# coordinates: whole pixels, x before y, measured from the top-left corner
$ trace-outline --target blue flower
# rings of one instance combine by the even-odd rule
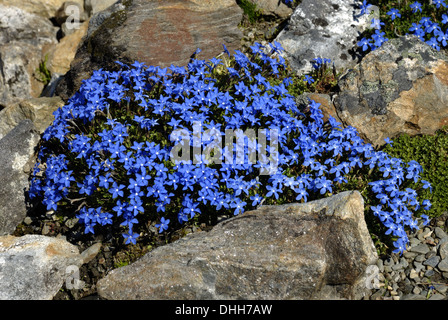
[[[431,39],[425,42],[433,48],[437,50],[438,51],[440,51],[440,47],[438,43],[436,38],[435,37],[431,37]]]
[[[411,8],[413,13],[416,13],[418,11],[422,12],[422,7],[421,3],[420,3],[416,1],[417,2],[415,2],[411,4],[410,3],[410,8]]]
[[[327,192],[333,193],[332,192],[332,182],[331,180],[327,180],[325,177],[321,177],[316,179],[316,188],[319,189],[320,194],[324,194]]]
[[[205,211],[240,214],[250,206],[254,207],[265,201],[306,201],[329,193],[363,170],[375,170],[383,179],[368,184],[372,197],[374,215],[386,226],[390,234],[399,237],[405,243],[404,225],[415,226],[411,211],[430,208],[430,202],[419,203],[417,191],[407,188],[410,183],[419,183],[421,167],[413,162],[406,164],[364,143],[353,126],[344,128],[332,117],[326,124],[319,103],[311,99],[306,110],[301,111],[288,91],[292,79],[280,79],[277,84],[270,83],[270,77],[278,75],[285,66],[280,43],[273,42],[266,48],[257,43],[251,46],[252,57],[237,50],[232,59],[211,58],[210,62],[193,58],[186,68],[173,66],[166,68],[147,66],[137,61],[130,65],[118,63],[122,69],[114,72],[103,70],[95,71],[91,78],[84,81],[80,89],[67,104],[55,113],[55,120],[42,137],[49,142],[38,151],[39,163],[47,165],[41,170],[37,165],[31,181],[30,198],[41,200],[48,209],[58,210],[60,203],[66,207],[72,194],[81,193],[89,207],[83,206],[77,214],[87,233],[91,233],[118,220],[129,231],[123,234],[126,244],[136,244],[137,234],[132,231],[142,218],[159,219],[159,233],[166,231],[171,218],[182,224]],[[171,151],[177,146],[187,147],[189,151],[213,144],[211,139],[191,139],[197,121],[206,129],[220,134],[225,130],[267,129],[267,141],[273,137],[272,128],[279,132],[277,148],[268,144],[255,163],[249,163],[246,156],[242,157],[230,153],[230,145],[223,149],[228,163],[210,163],[203,154],[194,154],[186,161],[173,160]],[[365,51],[379,47],[386,40],[384,31],[377,29],[370,40],[363,39],[357,44]],[[429,30],[443,43],[445,36],[426,19],[414,31],[421,34]],[[257,176],[258,169],[274,165],[268,161],[277,152],[276,171],[267,177]],[[317,70],[332,62],[329,58],[315,58],[313,67]],[[166,137],[174,130],[182,130],[187,139]],[[219,65],[225,67],[222,82],[214,77],[220,70]],[[260,149],[262,144],[256,143],[244,146],[244,153],[251,148]],[[309,85],[315,80],[308,74],[303,78]],[[430,189],[430,183],[421,181],[422,189]],[[364,1],[361,9],[365,13],[370,6]],[[398,13],[391,10],[391,19],[398,17]],[[381,22],[374,21],[374,26],[381,27]],[[224,51],[230,57],[230,53],[223,45]],[[238,143],[232,143],[234,150]]]
[[[357,44],[358,46],[362,48],[363,51],[366,51],[369,47],[370,44],[368,39],[364,38],[362,38]]]
[[[132,232],[131,228],[128,232],[123,234],[123,236],[125,240],[125,244],[133,244],[135,245],[139,236],[139,234],[137,233]]]
[[[156,228],[159,228],[159,233],[161,233],[166,230],[168,229],[168,224],[170,223],[170,219],[165,219],[163,216],[160,221],[160,223],[155,225]]]
[[[401,14],[400,14],[398,9],[394,8],[392,8],[387,12],[387,16],[388,15],[390,16],[392,21],[396,19],[396,18],[400,18],[401,16]]]
[[[309,75],[305,75],[304,80],[306,82],[309,84],[313,83],[314,81],[314,79]]]
[[[368,4],[366,0],[363,0],[363,2],[361,6],[361,10],[360,15],[364,15],[364,14],[368,13],[369,10],[368,10],[371,6],[371,4]]]
[[[445,7],[446,9],[447,5],[444,0],[432,0],[432,4],[436,6],[437,9],[441,8],[439,7],[441,6]]]
[[[371,20],[371,24],[370,27],[376,29],[381,29],[381,25],[382,26],[385,24],[379,19],[374,18]]]

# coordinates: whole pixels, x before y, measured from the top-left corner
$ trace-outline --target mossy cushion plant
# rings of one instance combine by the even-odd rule
[[[424,181],[430,181],[432,184],[424,184],[420,193],[430,200],[431,205],[427,213],[430,218],[437,217],[444,213],[448,213],[448,127],[446,126],[433,135],[421,135],[412,137],[408,135],[404,134],[394,139],[393,144],[387,145],[384,149],[385,152],[392,156],[401,158],[406,161],[417,161],[422,166],[423,170],[421,177]]]
[[[266,79],[278,77],[284,68],[284,61],[279,54],[283,48],[276,41],[267,48],[257,43],[251,46],[251,56],[236,50],[232,56],[225,47],[222,59],[213,58],[208,61],[195,58],[185,67],[160,68],[136,62],[130,66],[120,63],[121,71],[97,70],[81,87],[65,106],[55,112],[55,121],[44,133],[30,187],[30,197],[43,203],[47,210],[75,213],[87,234],[106,232],[124,236],[124,244],[135,244],[147,235],[146,223],[156,221],[160,232],[169,232],[202,215],[237,215],[263,204],[276,204],[292,202],[304,202],[329,196],[347,188],[355,188],[366,196],[368,215],[377,219],[393,239],[396,252],[403,252],[409,242],[404,228],[417,228],[418,216],[428,223],[423,204],[426,200],[419,195],[421,168],[418,164],[391,157],[384,152],[378,152],[369,144],[364,143],[353,127],[342,128],[332,117],[325,123],[318,103],[311,100],[307,110],[299,110],[287,89],[293,80],[285,78],[273,85]],[[228,130],[238,134],[245,133],[251,128],[257,132],[258,143],[253,144],[259,155],[255,162],[248,159],[248,144],[244,146],[243,161],[225,148],[223,153],[230,161],[212,161],[201,153],[182,161],[176,161],[174,150],[179,147],[203,150],[217,141],[204,133],[212,131],[221,136]],[[264,132],[266,141],[265,150],[261,151],[260,132]],[[194,135],[198,122],[200,126],[199,141]],[[265,168],[270,168],[269,174],[259,174]],[[238,142],[229,144],[237,148]]]

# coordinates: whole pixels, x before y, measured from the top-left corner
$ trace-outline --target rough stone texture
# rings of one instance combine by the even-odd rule
[[[285,28],[279,34],[275,40],[280,43],[285,50],[284,56],[294,70],[300,74],[306,73],[312,70],[312,60],[318,57],[331,59],[337,69],[345,69],[353,67],[360,59],[359,55],[355,51],[360,33],[370,26],[372,17],[367,15],[359,16],[361,10],[355,5],[356,1],[338,0],[303,0],[296,8]],[[372,11],[375,12],[375,6],[371,6]]]
[[[6,6],[12,6],[17,7],[29,13],[37,15],[47,19],[54,17],[57,11],[67,0],[6,0],[0,0],[0,4]],[[82,7],[84,0],[71,0],[77,3]]]
[[[109,299],[291,299],[360,299],[365,289],[365,274],[367,266],[376,264],[377,256],[364,220],[364,205],[361,193],[348,191],[325,199],[303,204],[293,204],[277,206],[267,206],[221,222],[210,231],[195,233],[170,244],[155,249],[131,265],[113,270],[97,284],[99,296]]]
[[[59,43],[58,43],[49,50],[48,55],[48,70],[53,74],[64,74],[70,70],[70,65],[74,58],[77,50],[82,39],[87,33],[88,26],[88,22],[84,22],[76,29],[71,33],[62,38]]]
[[[256,5],[259,10],[261,10],[263,15],[273,16],[278,17],[283,19],[288,17],[292,14],[293,10],[282,2],[283,1],[273,0],[249,0]]]
[[[85,0],[84,4],[85,8],[85,9],[89,15],[90,16],[91,16],[101,11],[105,10],[111,6],[119,0]]]
[[[436,51],[413,35],[390,40],[374,51],[367,54],[359,64],[339,79],[340,94],[333,100],[338,114],[344,124],[354,126],[365,140],[375,145],[382,145],[386,137],[393,138],[401,133],[406,133],[411,135],[422,134],[432,134],[444,125],[448,124],[448,58],[440,52]]]
[[[51,300],[64,284],[68,283],[73,286],[77,285],[80,286],[80,280],[75,278],[74,272],[84,263],[83,256],[76,247],[65,240],[61,238],[55,238],[38,235],[26,235],[21,237],[7,236],[0,237],[0,300]],[[94,255],[100,250],[96,247],[91,250],[90,256]]]
[[[36,130],[40,133],[43,133],[48,126],[53,122],[54,118],[53,114],[58,108],[63,106],[64,104],[61,98],[57,97],[50,98],[48,97],[42,97],[38,98],[31,98],[9,106],[6,108],[0,111],[0,140],[19,124],[23,120],[28,119],[32,121]]]
[[[31,120],[24,120],[4,137],[0,141],[0,235],[12,234],[17,226],[26,216],[26,206],[25,191],[28,187],[28,175],[34,165],[33,160],[34,150],[40,138],[39,134],[35,129]]]
[[[65,100],[71,97],[79,88],[82,80],[89,77],[93,70],[101,68],[113,70],[118,67],[115,61],[119,60],[125,63],[132,63],[137,60],[146,64],[164,67],[168,67],[172,64],[177,65],[186,65],[189,61],[191,56],[199,47],[202,51],[199,57],[203,59],[208,59],[222,52],[224,43],[230,51],[238,47],[243,33],[237,28],[242,16],[242,9],[232,0],[174,0],[156,1],[134,0],[116,4],[105,11],[110,13],[99,12],[104,19],[102,24],[98,26],[98,22],[102,19],[94,19],[90,22],[96,25],[93,32],[88,29],[88,36],[83,42],[75,57],[71,69],[57,87],[56,93]],[[116,10],[121,6],[124,10]]]
[[[40,62],[44,59],[44,52],[53,44],[57,43],[56,36],[57,30],[48,19],[27,12],[15,7],[11,7],[0,5],[0,23],[1,27],[0,32],[0,105],[5,106],[16,101],[38,96],[42,90],[44,85],[35,78],[35,72],[38,67]]]

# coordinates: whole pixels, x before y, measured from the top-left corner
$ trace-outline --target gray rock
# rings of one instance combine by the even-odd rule
[[[395,39],[390,39],[379,48],[367,54],[360,63],[340,77],[338,84],[340,91],[334,99],[334,104],[339,117],[345,125],[349,125],[357,128],[360,135],[365,141],[377,146],[384,144],[387,137],[392,139],[398,135],[404,133],[411,135],[422,134],[432,134],[443,126],[448,124],[448,83],[446,77],[448,69],[448,59],[446,55],[433,49],[428,45],[414,36],[406,36]]]
[[[448,242],[444,242],[442,243],[441,243],[438,249],[439,254],[441,258],[442,259],[446,259],[448,256]]]
[[[423,265],[428,266],[432,266],[430,267],[435,268],[438,264],[440,261],[440,257],[438,256],[434,256],[428,259],[423,262]]]
[[[415,267],[417,272],[420,272],[423,268],[424,270],[424,267],[422,263],[417,261],[414,261],[413,264]]]
[[[102,246],[102,244],[100,243],[96,243],[94,244],[85,250],[81,253],[82,264],[86,264],[90,262],[93,258],[94,259],[100,250]]]
[[[427,300],[446,300],[447,298],[447,297],[441,294],[436,293],[436,294],[431,295],[431,297]]]
[[[0,141],[0,236],[12,233],[20,222],[25,218],[27,210],[25,193],[28,188],[28,176],[34,164],[34,150],[40,138],[39,134],[36,130],[31,120],[24,120],[4,137]]]
[[[435,233],[437,237],[441,239],[448,238],[448,234],[442,229],[440,227],[436,227],[434,230]]]
[[[426,270],[424,276],[430,278],[428,277],[432,277],[435,273],[436,272],[432,269],[428,269],[430,270]]]
[[[448,291],[448,284],[446,283],[442,284],[433,284],[434,287],[439,293],[444,294]]]
[[[404,295],[401,299],[402,300],[426,300],[426,297],[418,294],[408,294]]]
[[[279,34],[275,40],[280,43],[285,50],[285,59],[288,60],[293,70],[300,74],[306,73],[312,70],[312,60],[318,57],[332,59],[336,68],[341,69],[351,68],[359,62],[360,58],[353,50],[357,45],[357,37],[365,30],[370,27],[372,16],[365,15],[359,16],[360,10],[356,8],[355,1],[337,0],[323,0],[319,1],[311,0],[303,0],[296,8],[285,28]]]
[[[359,192],[344,192],[328,198],[303,204],[294,204],[275,206],[263,206],[257,210],[245,213],[220,223],[210,231],[191,234],[177,241],[155,249],[130,265],[113,270],[96,284],[101,297],[108,299],[318,299],[361,299],[367,291],[366,267],[376,265],[377,255],[364,220],[364,202]]]
[[[448,258],[444,258],[446,259],[441,260],[438,265],[437,267],[440,271],[444,272],[448,272]]]
[[[42,53],[43,47],[58,43],[57,42],[56,34],[57,30],[48,19],[29,13],[13,6],[4,6],[0,4],[0,73],[0,105],[6,106],[10,104],[24,99],[38,96],[43,89],[44,85],[36,79],[35,71],[43,59]]]
[[[411,246],[408,250],[411,252],[413,252],[418,253],[423,255],[423,259],[424,259],[424,255],[428,252],[429,252],[429,248],[427,244],[423,243],[421,243],[414,247]],[[422,259],[421,261],[423,261]]]
[[[422,242],[416,237],[411,237],[409,240],[411,248],[412,247],[414,247],[420,244]]]
[[[403,254],[403,256],[407,259],[413,260],[418,254],[419,253],[406,251]],[[411,245],[412,247],[412,242]]]
[[[22,237],[4,236],[0,237],[0,300],[51,300],[64,284],[82,264],[82,260],[77,247],[61,239],[37,235],[27,235]],[[73,280],[79,280],[74,277]]]

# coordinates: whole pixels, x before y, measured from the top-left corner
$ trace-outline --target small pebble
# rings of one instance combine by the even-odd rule
[[[437,294],[433,294],[428,300],[444,300],[447,298],[444,295],[436,293]]]
[[[441,271],[443,272],[442,276],[448,279],[448,258],[446,258],[444,259],[438,263],[437,268]]]
[[[24,222],[26,225],[30,225],[32,223],[32,219],[31,218],[27,216],[26,218],[25,216]]]
[[[425,254],[429,251],[429,249],[428,245],[424,243],[421,243],[416,246],[409,249],[412,252],[414,252],[418,253]]]
[[[432,277],[434,274],[435,273],[434,270],[430,269],[432,270],[428,270],[425,272],[425,276],[428,277]]]
[[[440,261],[440,257],[436,256],[432,256],[432,257],[428,259],[423,262],[423,265],[430,266],[433,268],[435,268],[438,264]]]

